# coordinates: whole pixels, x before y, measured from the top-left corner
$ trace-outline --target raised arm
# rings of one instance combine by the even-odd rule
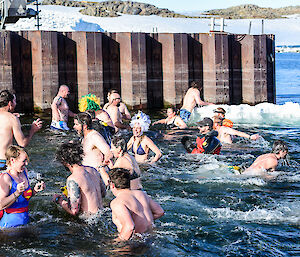
[[[149,137],[145,136],[143,140],[147,141],[145,142],[147,147],[149,147],[150,150],[154,152],[155,156],[151,162],[149,163],[152,164],[158,161],[162,156],[162,154],[160,150]]]
[[[19,119],[13,115],[12,118],[12,124],[14,138],[15,138],[18,145],[22,147],[26,147],[29,143],[32,137],[36,132],[42,128],[42,121],[39,119],[35,120],[32,124],[28,136],[24,136],[24,135],[21,129],[21,125]]]

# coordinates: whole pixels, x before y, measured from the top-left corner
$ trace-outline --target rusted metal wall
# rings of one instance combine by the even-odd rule
[[[34,109],[48,109],[61,84],[69,85],[71,93],[69,103],[72,109],[76,111],[78,99],[84,94],[93,93],[100,97],[102,104],[106,102],[107,92],[111,89],[117,89],[121,94],[123,101],[131,108],[160,108],[171,105],[179,106],[191,81],[196,81],[202,88],[201,93],[205,101],[222,104],[238,104],[242,103],[255,104],[262,102],[275,102],[275,62],[274,35],[237,35],[222,33],[212,33],[208,34],[198,33],[191,34],[179,33],[111,33],[89,32],[59,32],[37,31],[9,32],[3,30],[0,34],[0,89],[14,89],[18,99],[19,107],[18,111],[30,112]]]

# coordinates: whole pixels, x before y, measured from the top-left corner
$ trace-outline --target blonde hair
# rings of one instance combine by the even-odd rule
[[[11,145],[11,147],[10,145],[6,151],[5,155],[7,164],[9,165],[10,163],[10,159],[12,158],[17,159],[20,155],[21,153],[25,153],[27,160],[27,162],[29,162],[29,158],[27,153],[24,148],[23,148],[15,145]]]

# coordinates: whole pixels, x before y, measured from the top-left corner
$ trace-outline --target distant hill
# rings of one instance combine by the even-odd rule
[[[268,19],[283,18],[287,15],[296,14],[300,14],[300,5],[274,9],[272,8],[263,8],[256,5],[243,5],[232,7],[225,9],[218,9],[207,11],[196,16],[190,16],[177,13],[165,8],[159,8],[151,4],[128,1],[112,1],[96,2],[80,1],[58,0],[45,0],[41,3],[44,5],[58,5],[74,7],[84,7],[80,12],[86,15],[101,17],[116,17],[123,14],[134,15],[155,15],[163,17],[184,18],[200,18],[219,17],[229,19],[263,18]]]
[[[292,6],[280,8],[266,8],[260,7],[256,5],[242,5],[238,6],[232,7],[225,9],[218,9],[207,11],[204,14],[211,16],[215,16],[228,19],[242,19],[257,18],[272,19],[281,18],[285,18],[285,16],[295,14],[300,14],[300,5],[298,6]]]

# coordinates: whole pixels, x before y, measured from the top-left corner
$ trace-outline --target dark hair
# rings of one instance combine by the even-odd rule
[[[123,153],[127,152],[127,143],[125,139],[120,136],[114,136],[112,139],[111,143],[116,147],[116,148],[121,147],[121,149],[123,152]]]
[[[67,164],[72,165],[74,164],[81,165],[81,163],[83,159],[83,154],[84,154],[82,146],[80,143],[81,142],[67,142],[69,143],[64,143],[61,145],[59,147],[56,152],[56,159],[63,164]]]
[[[111,89],[107,92],[110,94],[114,93],[118,93],[118,90],[114,89]]]
[[[76,121],[77,119],[78,121],[81,125],[87,125],[88,130],[89,129],[92,129],[92,118],[90,114],[85,112],[80,112],[82,113],[78,113],[75,117]]]
[[[285,142],[281,140],[278,140],[274,141],[272,148],[272,153],[278,154],[281,151],[288,151],[288,148]]]
[[[90,110],[92,109],[84,111],[89,114],[91,116],[92,120],[96,118],[95,114],[95,110]]]
[[[110,171],[109,176],[112,183],[114,183],[116,188],[121,189],[126,189],[130,188],[130,176],[131,178],[130,172],[129,170],[122,168],[115,168]]]
[[[0,93],[0,108],[7,106],[10,101],[12,102],[14,98],[14,94],[12,93],[8,90],[2,90]]]

